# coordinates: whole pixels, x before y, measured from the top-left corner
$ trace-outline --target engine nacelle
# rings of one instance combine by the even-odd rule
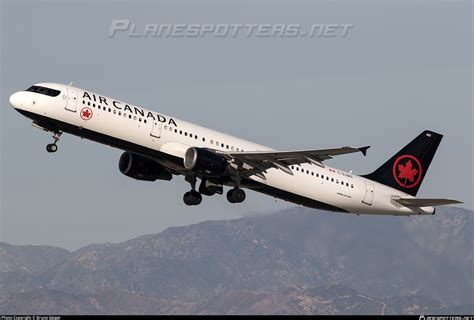
[[[124,152],[121,156],[119,162],[119,169],[121,173],[127,176],[138,180],[147,181],[156,181],[157,179],[164,180],[172,180],[172,174],[167,171],[157,162],[151,159],[132,153],[128,152]]]
[[[224,175],[228,168],[228,164],[225,158],[210,151],[202,148],[191,147],[186,151],[184,159],[184,167],[189,170],[204,174],[208,176],[217,176]]]

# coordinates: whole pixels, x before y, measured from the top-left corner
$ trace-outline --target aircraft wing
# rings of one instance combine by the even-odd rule
[[[400,198],[398,199],[394,199],[394,200],[402,205],[409,207],[418,207],[435,206],[453,204],[458,204],[463,202],[457,200],[451,199],[441,199],[419,198]]]
[[[345,147],[329,149],[311,150],[283,151],[263,151],[241,152],[230,152],[214,151],[217,153],[222,155],[242,169],[242,173],[247,176],[256,175],[265,180],[264,172],[272,167],[283,171],[293,176],[292,170],[288,167],[291,165],[306,163],[310,163],[315,164],[321,167],[324,167],[322,161],[330,159],[338,155],[359,152],[363,153],[365,156],[367,149],[371,146],[367,146],[358,148],[346,146]]]

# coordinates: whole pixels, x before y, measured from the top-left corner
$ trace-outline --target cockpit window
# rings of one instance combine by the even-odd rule
[[[47,95],[53,97],[55,97],[59,95],[60,93],[60,91],[53,89],[45,87],[39,86],[31,86],[31,87],[26,90],[26,91],[35,92],[41,94]]]

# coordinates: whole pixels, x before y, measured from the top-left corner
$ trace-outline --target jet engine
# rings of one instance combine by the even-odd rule
[[[119,162],[119,169],[121,173],[127,176],[139,180],[146,181],[167,180],[172,180],[172,175],[170,172],[166,171],[164,167],[157,162],[152,159],[147,158],[133,153],[128,152],[124,152],[121,156]]]
[[[184,161],[184,167],[189,170],[203,174],[209,176],[219,176],[223,175],[227,172],[228,168],[227,160],[223,157],[213,152],[206,149],[200,148],[192,147],[186,150]]]

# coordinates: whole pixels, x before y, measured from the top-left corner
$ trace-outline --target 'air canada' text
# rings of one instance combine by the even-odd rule
[[[141,116],[145,118],[151,118],[151,119],[177,127],[177,125],[173,118],[168,119],[164,116],[160,114],[156,113],[134,106],[129,105],[116,100],[111,101],[111,105],[117,109],[124,111],[129,112],[138,116]],[[88,92],[84,91],[83,97],[95,102],[109,106],[107,98],[101,96],[97,96],[94,94],[89,94]]]

